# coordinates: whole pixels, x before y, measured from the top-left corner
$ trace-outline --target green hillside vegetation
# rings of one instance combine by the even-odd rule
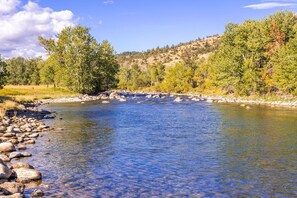
[[[224,94],[232,94],[248,96],[268,94],[297,95],[297,17],[293,12],[282,11],[270,16],[262,20],[250,20],[246,21],[242,24],[228,24],[223,35],[218,37],[219,41],[213,42],[214,46],[207,48],[211,54],[206,57],[202,55],[205,51],[198,53],[187,53],[186,58],[181,58],[177,63],[172,66],[168,65],[166,61],[158,59],[151,64],[139,64],[137,57],[145,57],[156,50],[154,50],[144,53],[126,53],[119,58],[119,62],[122,67],[119,73],[119,88],[128,90],[147,89],[158,91],[183,93],[188,91],[211,92],[218,92]],[[166,51],[166,49],[159,49],[159,56],[156,54],[152,55],[159,58]],[[131,66],[126,64],[131,61]],[[184,49],[190,49],[185,46]],[[172,51],[177,48],[171,48]]]

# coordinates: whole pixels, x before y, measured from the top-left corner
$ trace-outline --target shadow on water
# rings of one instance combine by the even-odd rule
[[[43,173],[43,182],[52,185],[52,189],[46,190],[47,196],[78,197],[150,197],[154,196],[161,197],[169,196],[180,197],[189,196],[218,197],[258,196],[262,197],[279,196],[293,196],[297,193],[296,180],[297,167],[296,163],[297,137],[295,121],[297,117],[296,112],[282,109],[277,110],[263,107],[254,107],[249,111],[236,105],[228,105],[185,102],[176,104],[169,101],[161,102],[148,100],[138,104],[138,99],[122,103],[102,104],[98,103],[51,105],[45,107],[58,112],[57,119],[48,121],[56,128],[64,128],[64,131],[47,133],[38,141],[36,146],[29,148],[34,154],[32,158],[24,159],[28,161]]]

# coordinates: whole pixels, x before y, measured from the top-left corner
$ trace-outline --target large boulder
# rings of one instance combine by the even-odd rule
[[[18,193],[23,193],[25,188],[24,184],[22,184],[14,182],[5,182],[1,184],[0,185],[0,192],[1,192],[5,195],[10,195]]]
[[[12,172],[6,164],[4,164],[4,163],[1,159],[0,161],[0,179],[7,179],[11,177],[12,173]]]
[[[28,183],[32,181],[39,180],[43,177],[42,176],[40,172],[34,169],[20,168],[18,169],[14,169],[14,171],[16,175],[17,179],[15,180],[18,182],[24,183]]]
[[[12,143],[8,142],[3,142],[5,143],[0,143],[0,152],[9,152],[16,151],[15,147]]]

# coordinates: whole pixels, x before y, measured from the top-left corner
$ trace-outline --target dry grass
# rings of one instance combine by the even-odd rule
[[[11,100],[5,100],[1,103],[0,104],[0,118],[3,118],[5,115],[7,110],[14,109],[18,108],[19,104],[19,103],[16,102]]]
[[[0,90],[0,101],[2,96],[2,98],[7,98],[20,102],[30,102],[35,100],[52,98],[73,97],[79,95],[79,94],[70,91],[65,88],[54,88],[53,86],[49,86],[49,87],[41,85],[42,86],[19,86],[9,85]]]

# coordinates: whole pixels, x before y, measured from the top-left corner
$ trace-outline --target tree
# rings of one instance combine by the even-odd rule
[[[3,88],[4,84],[5,86],[6,80],[5,78],[6,74],[6,64],[2,59],[0,55],[0,88]]]
[[[162,91],[169,92],[173,92],[180,93],[189,91],[192,87],[191,86],[191,70],[190,68],[186,68],[183,64],[177,64],[173,67],[170,67],[166,69],[166,74],[161,86]]]
[[[275,81],[276,88],[277,86],[283,93],[297,95],[297,80],[296,82],[297,76],[297,37],[293,38],[295,39],[290,40],[288,44],[277,52],[277,54],[273,57],[272,62],[274,66],[274,72],[273,76]]]
[[[55,69],[55,83],[68,87],[71,90],[81,93],[93,93],[102,90],[108,89],[112,87],[116,84],[115,75],[117,72],[117,63],[113,53],[113,49],[107,41],[104,41],[100,46],[97,42],[90,34],[88,28],[80,26],[74,27],[67,27],[58,35],[56,40],[39,37],[40,42],[48,52],[49,58],[51,58],[51,62],[55,62],[54,71]]]

